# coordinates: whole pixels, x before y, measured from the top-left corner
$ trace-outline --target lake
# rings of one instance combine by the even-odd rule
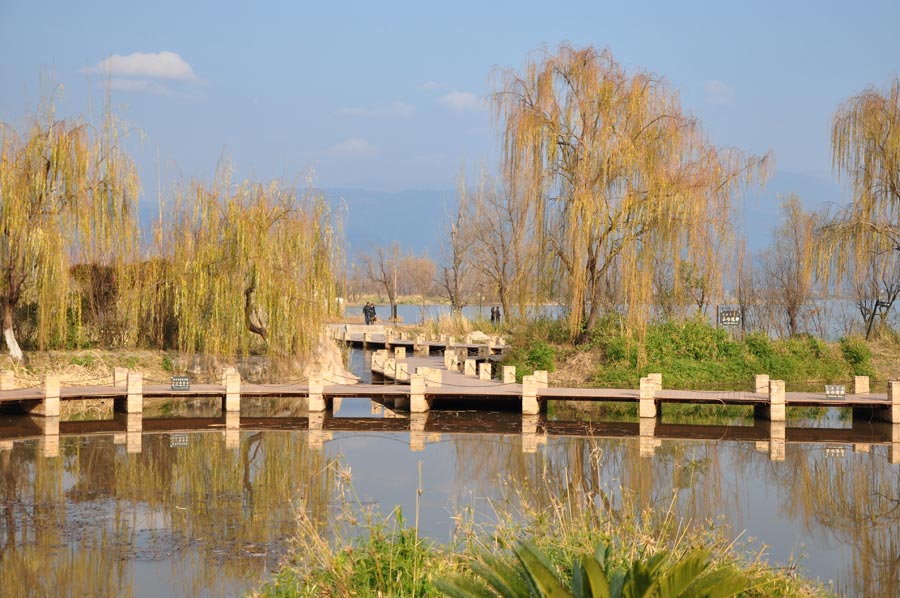
[[[20,438],[35,422],[24,416],[0,415],[0,591],[1,595],[235,596],[267,580],[289,549],[300,510],[323,522],[337,507],[335,477],[350,478],[360,501],[386,514],[399,505],[411,522],[420,483],[423,491],[419,508],[420,532],[442,542],[453,538],[459,522],[452,516],[465,508],[489,522],[492,503],[512,500],[513,486],[527,487],[551,480],[560,487],[615,496],[631,492],[641,504],[668,507],[676,488],[675,510],[681,518],[701,523],[712,519],[766,551],[774,566],[798,565],[802,574],[824,581],[846,596],[896,596],[900,585],[900,465],[891,463],[891,429],[830,416],[800,425],[841,428],[844,441],[819,442],[815,429],[795,443],[789,430],[783,461],[771,461],[768,441],[750,438],[761,424],[739,422],[748,440],[699,440],[681,437],[677,426],[648,453],[634,434],[635,421],[598,424],[562,405],[552,405],[548,416],[536,420],[537,437],[522,434],[527,423],[516,413],[432,412],[410,431],[410,420],[363,399],[345,399],[320,433],[306,430],[306,414],[284,399],[244,400],[240,433],[226,431],[218,408],[199,402],[177,418],[155,423],[145,419],[143,434],[110,431],[115,423],[63,422],[58,439]],[[351,369],[366,374],[369,354],[351,351]],[[706,428],[730,438],[733,425]]]

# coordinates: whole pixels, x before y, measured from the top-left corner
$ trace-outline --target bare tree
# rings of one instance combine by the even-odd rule
[[[880,250],[874,250],[869,258],[857,263],[853,277],[855,281],[854,288],[854,295],[857,307],[865,325],[865,337],[869,340],[877,317],[879,328],[885,327],[891,309],[900,295],[900,255],[889,247],[885,247]]]
[[[420,301],[420,311],[422,322],[426,317],[426,308],[427,302],[433,291],[435,284],[435,278],[437,267],[434,261],[426,253],[421,256],[409,256],[403,260],[404,282],[410,293],[418,296]]]
[[[444,241],[441,248],[442,254],[442,260],[437,281],[444,291],[450,302],[451,308],[454,313],[460,313],[467,302],[468,286],[472,265],[470,222],[462,198],[459,198],[455,215],[449,217],[450,221],[448,229],[443,237]],[[459,184],[460,190],[459,195],[464,197],[464,179],[461,175]]]
[[[362,261],[365,265],[369,279],[384,289],[390,305],[391,317],[393,321],[397,321],[397,300],[401,275],[401,265],[403,260],[399,243],[395,241],[387,248],[382,246],[374,247],[372,252],[362,256]]]
[[[805,212],[797,195],[793,194],[781,200],[783,216],[782,223],[776,228],[774,245],[763,254],[763,265],[770,302],[776,305],[786,327],[785,332],[792,337],[799,332],[805,312],[808,308],[813,295],[815,247],[814,235],[818,224],[817,214]]]
[[[482,173],[478,183],[472,190],[462,190],[461,199],[470,216],[472,236],[473,266],[478,270],[501,304],[502,313],[526,317],[529,306],[540,300],[540,292],[536,285],[535,266],[539,252],[537,245],[540,237],[534,233],[534,223],[522,197],[512,191],[512,187]]]

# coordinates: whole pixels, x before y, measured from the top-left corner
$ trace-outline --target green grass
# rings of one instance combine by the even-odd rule
[[[684,389],[750,389],[755,374],[766,373],[773,379],[781,379],[794,388],[848,381],[856,371],[867,368],[871,372],[870,356],[858,351],[855,367],[847,358],[845,352],[812,336],[773,340],[760,333],[749,334],[744,340],[732,337],[726,330],[715,328],[705,321],[690,320],[683,322],[671,322],[650,326],[644,348],[645,357],[642,365],[638,365],[638,347],[620,334],[612,332],[597,334],[594,341],[607,357],[605,362],[598,364],[593,380],[596,384],[637,387],[640,378],[651,372],[663,372],[665,387]]]

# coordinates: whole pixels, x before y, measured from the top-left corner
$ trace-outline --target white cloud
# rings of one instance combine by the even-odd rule
[[[450,109],[458,111],[477,110],[482,107],[482,103],[476,95],[469,92],[453,91],[438,98],[438,102]]]
[[[434,81],[427,81],[421,86],[427,90],[434,90],[442,88],[444,84]]]
[[[337,144],[329,149],[329,153],[333,155],[344,156],[363,156],[374,155],[380,152],[380,148],[371,144],[367,140],[360,138],[350,138]]]
[[[411,115],[414,111],[414,106],[400,101],[394,101],[387,106],[374,108],[352,107],[339,108],[336,112],[340,115],[359,117],[402,117]]]
[[[192,67],[177,53],[166,51],[155,53],[145,53],[137,52],[125,56],[114,54],[102,60],[93,67],[82,69],[87,73],[93,73],[115,77],[147,78],[154,79],[170,79],[188,81],[196,81],[197,77]]]
[[[165,86],[158,82],[144,79],[133,79],[115,78],[110,80],[109,85],[111,90],[131,92],[137,92],[150,93],[160,95],[172,95],[172,91]]]
[[[722,81],[716,80],[710,80],[705,83],[704,87],[706,103],[717,106],[725,106],[734,104],[735,98],[735,94],[734,89]]]

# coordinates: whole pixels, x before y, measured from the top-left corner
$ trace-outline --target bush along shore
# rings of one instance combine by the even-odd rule
[[[640,378],[651,372],[663,372],[666,387],[680,389],[750,389],[754,374],[765,373],[798,390],[828,383],[845,383],[856,375],[868,375],[876,382],[884,382],[892,373],[877,371],[869,343],[857,337],[842,338],[837,342],[827,342],[809,335],[774,340],[759,331],[743,337],[699,319],[651,324],[641,346],[623,333],[612,318],[592,332],[587,343],[575,346],[567,341],[565,329],[555,322],[542,322],[517,331],[513,329],[509,337],[513,347],[504,360],[526,374],[536,369],[544,369],[577,379],[585,386],[637,388]]]
[[[798,576],[795,567],[771,567],[764,559],[761,547],[729,538],[712,522],[688,522],[676,516],[677,489],[666,503],[657,507],[642,505],[636,496],[619,488],[616,499],[604,493],[572,493],[545,478],[536,489],[521,481],[502,485],[513,494],[493,503],[493,520],[477,522],[471,508],[453,515],[456,526],[453,541],[442,545],[420,536],[416,523],[409,526],[399,509],[385,516],[363,506],[353,494],[348,470],[335,475],[339,507],[327,522],[309,520],[300,509],[300,527],[290,557],[279,572],[253,595],[268,598],[339,596],[426,597],[447,596],[474,597],[626,596],[680,597],[813,597],[832,596],[828,589]]]

